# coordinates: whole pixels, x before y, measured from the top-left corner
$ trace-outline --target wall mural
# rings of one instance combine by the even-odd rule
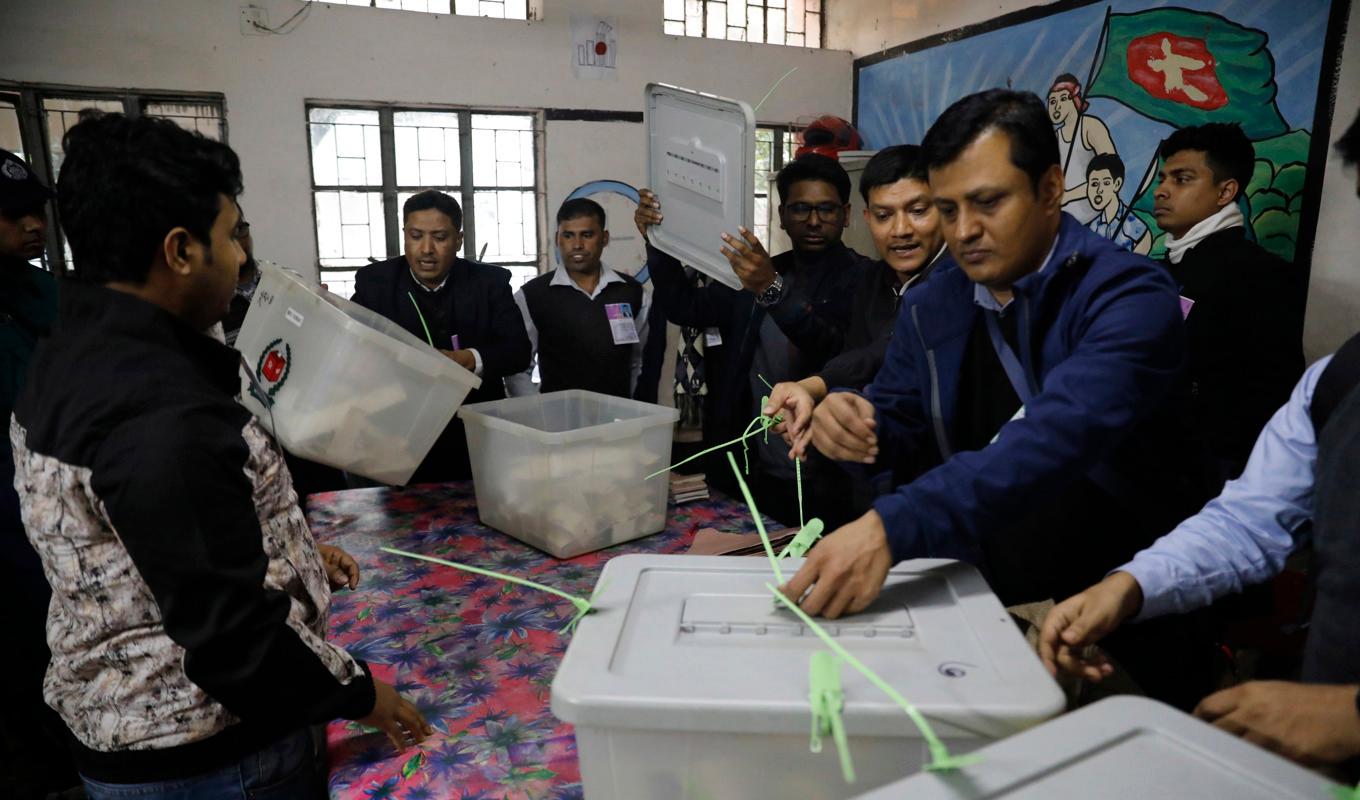
[[[856,60],[856,123],[871,148],[921,140],[930,124],[953,100],[979,90],[1002,86],[1031,91],[1046,101],[1067,177],[1064,210],[1130,249],[1161,258],[1164,236],[1151,213],[1158,144],[1175,128],[1214,122],[1238,122],[1255,145],[1256,169],[1241,203],[1251,236],[1270,251],[1304,265],[1311,253],[1330,127],[1336,68],[1350,0],[1181,0],[1175,5],[1124,0],[1074,0],[1032,8]]]

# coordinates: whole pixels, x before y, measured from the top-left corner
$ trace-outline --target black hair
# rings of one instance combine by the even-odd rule
[[[1166,159],[1179,152],[1189,150],[1204,152],[1206,163],[1213,175],[1215,182],[1222,182],[1232,178],[1238,182],[1238,190],[1235,199],[1245,193],[1253,175],[1255,159],[1254,147],[1238,123],[1210,123],[1178,129],[1162,141],[1159,151],[1161,158]]]
[[[1334,146],[1342,158],[1344,163],[1348,165],[1355,165],[1360,162],[1360,113],[1353,122],[1336,142]]]
[[[557,212],[556,219],[557,224],[581,217],[594,216],[599,222],[601,230],[606,229],[606,213],[602,206],[594,200],[582,197],[568,200],[563,203]]]
[[[1125,165],[1121,158],[1115,153],[1102,153],[1094,156],[1087,165],[1086,174],[1087,179],[1095,172],[1101,170],[1110,171],[1112,179],[1123,180],[1125,176]]]
[[[920,146],[905,144],[886,147],[875,154],[866,164],[860,178],[859,190],[865,202],[869,202],[869,194],[872,189],[893,184],[900,180],[909,178],[928,183],[927,171]]]
[[[949,106],[929,129],[921,145],[927,167],[934,170],[954,162],[964,150],[987,131],[998,128],[1008,136],[1011,163],[1026,174],[1036,190],[1042,176],[1054,165],[1061,165],[1057,140],[1044,103],[1034,93],[1000,89],[992,89],[966,96]]]
[[[197,240],[211,247],[211,229],[220,211],[222,194],[233,202],[243,189],[238,156],[229,147],[163,119],[151,117],[130,118],[123,115],[86,109],[80,113],[80,121],[63,135],[62,146],[65,155],[58,182],[58,205],[61,222],[72,251],[75,277],[93,283],[125,282],[143,285],[167,233],[180,226]]]
[[[434,190],[425,190],[414,195],[407,199],[403,205],[403,222],[413,213],[420,211],[432,209],[437,210],[448,216],[455,230],[461,230],[463,218],[461,206],[456,199],[446,193]]]
[[[781,204],[785,201],[793,184],[806,181],[818,181],[830,184],[835,188],[843,204],[850,202],[851,182],[849,176],[837,160],[815,153],[808,153],[789,162],[777,173],[776,182]]]

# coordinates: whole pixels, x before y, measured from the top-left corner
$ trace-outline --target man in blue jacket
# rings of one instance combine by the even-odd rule
[[[977,564],[1006,605],[1063,597],[1084,576],[1097,578],[1174,525],[1178,515],[1207,499],[1177,421],[1176,390],[1183,378],[1185,338],[1175,285],[1153,262],[1118,248],[1061,211],[1064,175],[1042,102],[1032,94],[993,89],[958,100],[933,125],[922,145],[951,258],[920,289],[906,296],[884,366],[864,394],[834,393],[814,412],[813,445],[833,459],[894,468],[898,489],[877,499],[871,511],[821,542],[785,589],[809,612],[832,617],[862,610],[875,599],[892,564],[911,557],[952,557]],[[1195,640],[1183,619],[1179,628],[1145,629],[1116,650],[1149,692],[1186,706],[1207,678],[1207,659],[1187,659]]]
[[[457,201],[444,193],[428,190],[410,197],[403,206],[404,255],[361,268],[357,273],[353,301],[388,318],[430,344],[446,356],[483,379],[480,388],[468,394],[465,404],[504,399],[503,378],[524,371],[530,364],[530,342],[509,285],[510,272],[500,267],[457,257],[462,241],[462,210]],[[456,416],[441,434],[411,480],[411,484],[471,479],[471,470],[462,421]]]

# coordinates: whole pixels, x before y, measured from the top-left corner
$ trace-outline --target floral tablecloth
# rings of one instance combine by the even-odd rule
[[[478,523],[471,484],[454,483],[401,489],[363,489],[314,495],[308,501],[308,517],[318,541],[342,547],[357,559],[362,569],[359,589],[335,593],[330,620],[331,640],[368,662],[375,676],[391,683],[418,706],[437,731],[420,746],[397,755],[383,733],[364,733],[356,723],[339,721],[328,727],[330,797],[360,800],[527,799],[561,800],[583,797],[572,727],[554,718],[549,708],[551,683],[570,636],[560,631],[576,612],[566,600],[453,569],[381,553],[379,546],[390,546],[520,576],[581,596],[589,596],[606,560],[624,553],[675,553],[687,550],[698,527],[745,532],[754,529],[744,506],[716,493],[712,499],[669,508],[665,532],[563,562]]]

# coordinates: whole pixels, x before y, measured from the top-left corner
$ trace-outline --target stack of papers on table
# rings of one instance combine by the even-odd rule
[[[709,495],[705,474],[701,473],[690,475],[670,473],[670,498],[676,505],[697,500],[708,499]]]

